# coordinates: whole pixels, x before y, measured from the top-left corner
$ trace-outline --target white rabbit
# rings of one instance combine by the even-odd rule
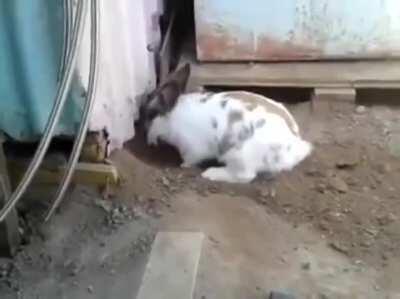
[[[236,91],[216,93],[196,93],[180,94],[184,91],[190,72],[190,67],[188,64],[169,76],[166,82],[153,92],[145,103],[144,110],[148,145],[156,145],[161,140],[176,147],[179,151],[183,160],[182,167],[190,167],[209,159],[216,159],[226,165],[222,167],[211,167],[203,172],[202,176],[210,180],[237,183],[247,183],[251,181],[260,173],[274,174],[286,170],[290,170],[308,156],[313,148],[311,144],[301,138],[297,123],[285,107],[281,104],[260,95],[243,91]]]

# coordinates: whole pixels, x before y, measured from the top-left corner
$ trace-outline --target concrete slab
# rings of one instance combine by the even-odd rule
[[[176,232],[162,232],[157,234],[146,269],[141,286],[138,293],[137,299],[192,299],[193,295],[202,246],[204,237],[203,233]]]

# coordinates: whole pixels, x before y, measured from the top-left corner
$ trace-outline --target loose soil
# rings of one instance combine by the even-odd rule
[[[14,260],[0,260],[0,293],[2,298],[133,298],[139,286],[152,241],[158,230],[203,230],[208,237],[202,256],[195,298],[264,298],[272,288],[291,290],[300,298],[398,298],[400,291],[400,116],[398,108],[385,106],[361,107],[339,102],[328,114],[320,115],[312,113],[308,102],[290,106],[306,138],[314,143],[315,149],[311,157],[291,172],[282,174],[270,181],[262,177],[247,185],[209,182],[200,177],[201,169],[179,169],[179,157],[171,147],[149,148],[143,144],[143,133],[139,130],[134,140],[127,143],[124,150],[114,153],[112,159],[119,168],[124,178],[122,188],[104,198],[95,190],[77,186],[65,201],[58,214],[47,225],[40,222],[42,213],[47,204],[43,198],[27,200],[22,209],[24,217],[20,227],[25,237],[25,244]]]

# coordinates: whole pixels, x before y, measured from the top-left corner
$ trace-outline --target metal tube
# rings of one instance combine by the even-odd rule
[[[60,57],[61,62],[60,60],[59,68],[57,76],[57,81],[59,81],[63,73],[67,55],[67,53],[69,45],[69,23],[68,8],[68,4],[69,0],[63,0],[63,39],[62,48],[63,50]]]
[[[68,29],[67,32],[69,33],[67,37],[67,42],[68,40],[66,51],[67,49],[66,55],[67,53],[66,57],[68,57],[71,51],[71,32],[73,32],[74,20],[74,14],[72,2],[74,0],[67,0],[66,4],[67,6],[68,25]]]
[[[71,46],[71,54],[68,55],[66,67],[57,92],[55,102],[45,129],[43,135],[33,158],[18,186],[0,212],[0,222],[6,218],[9,212],[13,209],[24,193],[31,182],[45,155],[52,139],[58,121],[67,97],[73,74],[76,62],[78,50],[82,39],[85,18],[87,10],[86,0],[80,0],[78,3],[76,20],[74,25],[74,29]]]
[[[97,0],[91,0],[91,8],[90,12],[91,18],[91,32],[90,36],[91,40],[90,63],[88,88],[87,97],[81,122],[68,164],[60,185],[57,191],[53,202],[45,217],[45,221],[48,221],[54,213],[61,202],[69,185],[77,163],[80,155],[83,144],[85,140],[88,128],[89,120],[94,103],[94,99],[97,79],[97,66],[98,44],[98,17]]]

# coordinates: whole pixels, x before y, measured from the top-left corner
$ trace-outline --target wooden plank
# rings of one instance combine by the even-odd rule
[[[18,216],[16,210],[12,209],[4,221],[0,223],[0,257],[8,257],[13,256],[16,252],[20,244],[20,237],[18,227]],[[0,210],[9,198],[11,194],[11,187],[9,179],[8,174],[5,157],[3,150],[3,140],[1,135],[0,138]]]
[[[201,233],[174,233],[162,232],[157,234],[145,272],[142,283],[136,299],[164,299],[168,298],[181,299],[192,299],[193,295],[204,235]]]
[[[113,165],[81,162],[77,164],[72,181],[76,183],[98,185],[104,186],[108,184],[113,185],[118,185],[120,180],[117,168]],[[38,171],[33,182],[35,184],[52,184],[60,182],[66,167],[61,165],[60,167],[50,168],[41,167]],[[27,166],[26,162],[13,160],[9,162],[10,175],[13,179],[13,182],[18,182],[22,177]]]
[[[188,55],[181,58],[181,63],[190,62],[192,66],[191,78],[191,82],[190,86],[254,86],[279,87],[332,88],[373,88],[396,89],[400,89],[400,61],[373,61],[307,62],[267,63],[198,63]]]
[[[356,90],[353,88],[316,88],[313,93],[315,98],[321,99],[328,98],[334,98],[350,102],[354,102],[356,99]]]

